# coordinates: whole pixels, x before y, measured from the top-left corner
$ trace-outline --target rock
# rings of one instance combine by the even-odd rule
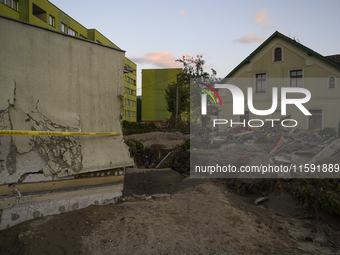
[[[265,201],[269,198],[267,197],[261,197],[257,199],[254,201],[254,204],[256,205]]]

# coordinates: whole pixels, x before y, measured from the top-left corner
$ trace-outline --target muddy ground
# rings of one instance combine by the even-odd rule
[[[339,250],[321,234],[327,228],[325,222],[329,227],[329,240],[340,240],[340,226],[338,218],[324,215],[326,220],[318,223],[315,218],[315,213],[305,206],[305,204],[289,191],[293,191],[294,181],[281,181],[284,192],[281,191],[276,180],[251,181],[247,180],[211,180],[191,179],[171,169],[156,170],[132,168],[127,170],[123,195],[128,196],[161,193],[173,194],[171,198],[159,198],[146,201],[137,199],[127,202],[102,206],[91,206],[87,208],[57,215],[43,217],[25,222],[9,229],[0,231],[0,254],[195,254],[340,254]],[[172,142],[185,139],[169,135],[170,140],[165,139],[162,134],[157,134],[160,140],[164,139]],[[262,196],[261,192],[268,196],[267,200],[257,205],[253,201]]]

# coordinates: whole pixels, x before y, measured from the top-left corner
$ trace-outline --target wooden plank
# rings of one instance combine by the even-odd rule
[[[42,182],[26,183],[22,183],[7,185],[0,185],[0,196],[12,194],[16,193],[14,189],[18,188],[21,194],[32,192],[46,191],[51,190],[71,188],[96,185],[113,183],[124,182],[124,175],[120,175],[116,176],[110,176],[98,177],[84,178],[54,181]]]

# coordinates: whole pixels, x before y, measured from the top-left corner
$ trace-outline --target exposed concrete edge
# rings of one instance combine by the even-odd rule
[[[74,188],[45,191],[36,192],[24,194],[25,195],[17,194],[9,195],[0,197],[0,209],[10,208],[17,205],[22,205],[31,203],[48,201],[64,199],[76,196],[84,196],[92,194],[99,194],[103,192],[114,192],[123,190],[123,183],[104,184],[93,186],[86,186]]]
[[[19,199],[19,203],[7,208],[5,208],[0,210],[0,230],[11,227],[28,220],[49,215],[53,215],[84,208],[93,205],[103,205],[105,202],[122,195],[123,183],[109,185],[108,184],[84,189],[47,194],[44,195],[40,194],[38,195],[24,196]],[[15,202],[17,198],[11,198],[11,201]]]
[[[16,193],[15,190],[17,187],[21,194],[33,192],[47,191],[54,190],[79,187],[104,184],[113,183],[124,182],[124,175],[120,175],[116,176],[93,177],[89,178],[82,178],[63,180],[43,182],[19,183],[0,185],[0,201],[2,196]]]
[[[132,168],[126,168],[125,171],[126,174],[135,173],[143,173],[153,171],[172,171],[176,172],[176,171],[170,168],[156,169],[144,168],[146,169]]]

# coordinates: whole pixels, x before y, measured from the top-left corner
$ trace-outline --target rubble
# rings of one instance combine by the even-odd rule
[[[173,195],[164,193],[165,194],[156,194],[149,196],[144,195],[146,194],[140,195],[136,195],[125,197],[119,199],[120,202],[124,202],[139,201],[148,201],[152,199],[158,200],[161,199],[169,199],[173,197],[171,196]]]
[[[287,128],[276,125],[265,125],[260,128],[245,127],[242,125],[230,127],[221,133],[216,130],[205,135],[197,136],[194,139],[198,140],[194,150],[203,150],[211,148],[216,148],[212,145],[217,144],[221,147],[216,146],[220,153],[221,163],[228,163],[233,164],[238,167],[242,165],[256,166],[259,165],[286,166],[290,167],[290,173],[283,178],[286,180],[296,177],[301,177],[305,174],[304,169],[305,164],[313,164],[316,166],[317,162],[327,157],[334,155],[340,151],[340,139],[336,139],[336,132],[334,128],[334,133],[328,131],[332,128],[326,128],[327,132],[320,130],[306,130],[294,128]],[[312,178],[324,173],[308,172],[308,178]],[[234,159],[237,154],[238,162]],[[328,135],[331,133],[335,135],[332,136]],[[234,175],[233,178],[239,176]],[[248,178],[244,175],[243,178]],[[314,176],[310,173],[316,174]],[[213,161],[211,156],[211,162]]]
[[[309,164],[311,164],[321,160],[327,157],[330,157],[334,155],[338,152],[340,151],[340,138],[336,140],[335,140],[325,148],[321,151],[309,161]]]
[[[254,204],[256,205],[265,201],[269,198],[267,197],[261,197],[257,199],[254,201]]]

